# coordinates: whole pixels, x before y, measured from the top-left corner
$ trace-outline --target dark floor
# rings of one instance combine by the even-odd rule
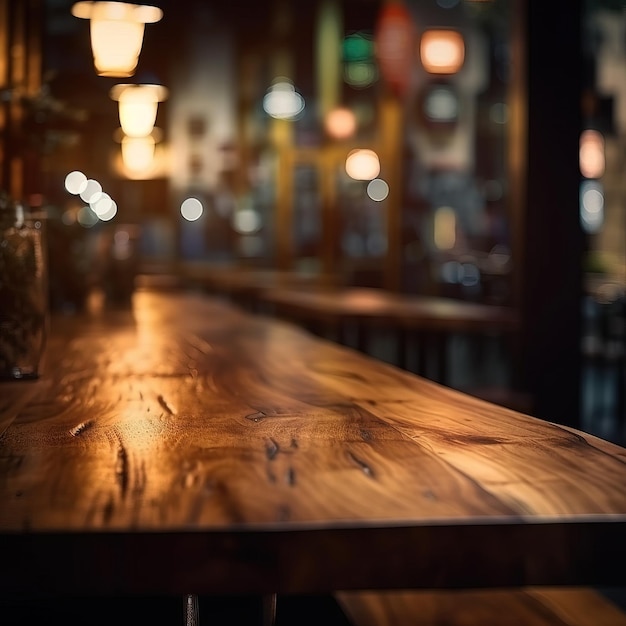
[[[157,597],[113,598],[59,598],[47,597],[0,599],[0,625],[5,626],[44,626],[48,624],[58,624],[65,626],[185,626],[184,598]],[[327,595],[278,596],[275,626],[351,626],[349,622],[333,598]],[[210,626],[226,626],[253,625],[262,623],[262,603],[259,598],[251,596],[218,597],[200,596],[199,601],[199,624]]]
[[[0,625],[5,626],[43,626],[49,624],[59,624],[64,626],[193,626],[185,619],[184,598],[156,596],[132,598],[94,598],[88,597],[59,599],[51,597],[0,599]],[[279,595],[277,599],[275,626],[353,626],[331,595]],[[194,626],[217,626],[262,625],[262,600],[253,596],[239,596],[225,597],[199,596],[198,622]],[[599,589],[606,598],[626,612],[626,589]],[[532,626],[529,624],[520,624],[516,621],[514,626]],[[509,623],[504,615],[502,625]],[[598,622],[595,626],[609,626]],[[432,626],[446,626],[438,623]]]

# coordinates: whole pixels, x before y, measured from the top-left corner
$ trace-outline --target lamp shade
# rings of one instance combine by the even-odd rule
[[[426,30],[422,35],[420,46],[420,57],[422,65],[427,72],[435,74],[453,74],[459,71],[463,65],[465,56],[465,48],[463,36],[458,31],[446,29],[434,29]]]
[[[158,7],[132,4],[123,2],[99,1],[82,1],[74,4],[70,12],[76,17],[90,20],[91,45],[96,71],[101,76],[124,77],[133,76],[137,65],[143,42],[145,24],[158,22],[164,13]]]
[[[144,85],[120,84],[114,86],[110,92],[110,97],[118,102],[120,124],[125,135],[132,137],[143,137],[148,135],[152,132],[156,120],[158,103],[166,99],[168,92],[166,88],[159,85]]]

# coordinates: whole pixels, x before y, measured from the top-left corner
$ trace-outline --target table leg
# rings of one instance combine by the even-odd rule
[[[188,594],[184,596],[184,620],[185,626],[200,626],[198,596],[194,594]]]
[[[276,592],[272,594],[267,594],[263,596],[262,605],[262,626],[274,626],[276,617],[276,611],[277,597]]]

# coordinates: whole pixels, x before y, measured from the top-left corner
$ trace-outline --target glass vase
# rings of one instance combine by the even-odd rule
[[[35,212],[12,200],[4,194],[0,194],[0,379],[9,380],[38,378],[47,333],[49,304],[47,282],[47,251],[45,235],[45,213]]]

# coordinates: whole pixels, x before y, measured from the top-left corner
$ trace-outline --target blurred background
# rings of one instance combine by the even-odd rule
[[[515,358],[519,389],[533,396],[533,413],[622,442],[624,435],[624,311],[626,271],[626,9],[621,0],[538,1],[534,0],[323,0],[300,3],[278,0],[154,1],[163,12],[160,20],[146,24],[138,65],[128,77],[98,75],[90,42],[90,20],[73,14],[73,0],[0,0],[0,187],[28,206],[45,209],[48,216],[51,306],[58,311],[79,311],[91,289],[101,287],[112,301],[133,291],[138,277],[159,277],[187,283],[215,267],[278,269],[307,275],[333,275],[338,284],[380,288],[407,294],[441,296],[515,308],[523,320]],[[156,128],[139,143],[120,129],[119,101],[125,85],[159,85]],[[84,193],[85,180],[98,186],[100,204]]]

